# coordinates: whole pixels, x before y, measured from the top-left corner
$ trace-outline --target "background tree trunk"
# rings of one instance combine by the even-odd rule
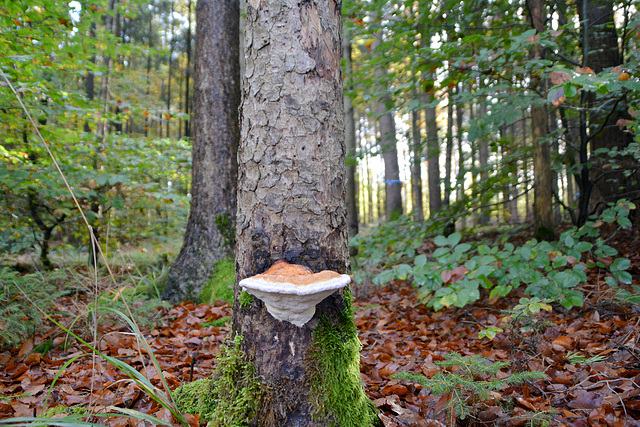
[[[427,130],[426,140],[427,158],[428,189],[429,201],[429,216],[432,217],[442,208],[442,196],[440,186],[440,147],[438,133],[436,106],[425,108],[425,118]],[[433,93],[427,95],[429,102],[433,102]]]
[[[346,193],[347,219],[349,236],[352,237],[358,234],[359,221],[357,201],[356,168],[357,164],[356,149],[356,137],[354,117],[354,110],[352,100],[349,95],[345,94],[344,99],[345,125],[345,144],[347,152],[346,167],[346,178],[347,182]],[[352,60],[351,55],[352,51],[350,38],[348,33],[345,33],[342,45],[342,56],[345,61],[346,77],[351,79],[352,69]]]
[[[551,169],[550,146],[545,139],[548,135],[548,114],[545,104],[535,103],[531,107],[531,129],[533,149],[534,179],[534,232],[537,239],[544,240],[553,239],[555,235],[552,211],[553,192],[552,181],[553,177]],[[544,0],[528,0],[529,13],[533,27],[539,32],[545,31],[546,12]],[[540,46],[534,46],[531,51],[532,57],[543,57],[543,52]],[[544,80],[538,83],[544,87]]]
[[[422,188],[422,175],[421,171],[423,147],[420,133],[420,110],[415,110],[411,112],[412,122],[412,136],[411,140],[412,144],[411,175],[411,184],[413,200],[413,216],[416,221],[424,221],[423,193]]]
[[[375,107],[375,111],[378,117],[380,140],[380,148],[384,164],[384,176],[385,210],[386,220],[389,221],[396,219],[403,214],[402,193],[402,183],[400,180],[397,148],[396,129],[393,110],[389,108],[392,103],[391,95],[386,91],[374,101]],[[383,85],[387,80],[387,70],[381,65],[376,68],[375,73],[378,83]],[[378,48],[382,35],[381,32],[372,47],[376,55],[383,55]]]
[[[199,0],[196,9],[196,43],[194,81],[193,153],[192,190],[190,212],[182,248],[176,260],[168,273],[164,297],[173,301],[193,298],[197,299],[202,288],[212,275],[216,261],[233,254],[234,217],[236,200],[237,161],[236,157],[239,134],[238,106],[240,102],[239,51],[239,5],[237,0]]]
[[[587,117],[588,127],[587,137],[592,165],[589,174],[589,179],[593,184],[593,197],[589,204],[589,213],[594,210],[598,202],[614,202],[623,197],[637,202],[640,198],[640,168],[637,161],[631,156],[618,155],[613,159],[619,167],[611,170],[611,159],[607,153],[596,154],[596,150],[617,148],[621,152],[633,141],[633,133],[620,128],[617,124],[620,119],[631,119],[627,106],[626,95],[614,100],[610,95],[597,95],[592,92],[587,92],[585,98],[588,109]],[[578,13],[582,24],[583,40],[583,67],[589,67],[596,73],[601,73],[604,69],[621,65],[622,61],[614,17],[614,5],[611,1],[595,0],[583,0],[577,3]],[[586,219],[586,213],[581,213],[581,218]],[[640,215],[636,214],[636,222],[640,219]]]
[[[245,34],[245,71],[243,85],[241,144],[239,150],[236,279],[241,279],[263,272],[278,260],[306,266],[315,272],[327,269],[343,273],[349,270],[345,200],[345,162],[343,98],[340,62],[341,27],[341,2],[326,0],[303,2],[295,0],[248,0],[247,4]],[[341,292],[336,292],[318,305],[314,317],[301,327],[277,320],[270,315],[261,301],[254,298],[248,307],[239,303],[240,288],[236,285],[232,334],[242,336],[242,349],[254,363],[267,395],[257,407],[257,424],[267,426],[290,426],[367,425],[368,408],[358,373],[342,373],[345,382],[350,384],[351,395],[341,396],[349,408],[339,412],[325,400],[329,397],[315,388],[313,345],[321,327],[343,337],[337,348],[317,348],[323,355],[335,351],[343,355],[348,341],[353,343],[357,336],[352,317],[344,324],[344,315],[349,306]],[[363,417],[349,424],[341,421],[345,417],[352,417],[359,406]],[[348,355],[350,365],[359,366],[359,352]],[[330,369],[341,369],[340,359]]]

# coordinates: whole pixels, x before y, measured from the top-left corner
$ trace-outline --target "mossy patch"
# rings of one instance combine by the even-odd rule
[[[57,405],[59,406],[50,407],[43,412],[38,418],[52,418],[53,416],[62,414],[69,415],[85,415],[90,413],[90,410],[82,406],[75,406]]]
[[[245,291],[240,292],[238,300],[242,309],[248,309],[251,303],[253,302],[254,296]]]
[[[263,395],[262,387],[254,364],[249,361],[241,348],[242,337],[238,335],[235,339],[224,344],[217,355],[217,367],[212,378],[208,379],[202,379],[186,385],[176,394],[176,403],[181,411],[193,414],[199,414],[202,420],[209,421],[209,426],[231,427],[248,425],[254,420],[257,408]]]
[[[235,260],[232,258],[224,258],[216,263],[212,278],[205,284],[199,296],[202,302],[212,305],[217,300],[221,300],[227,302],[231,305],[233,304],[233,290],[235,279]]]
[[[221,327],[226,326],[224,325],[231,322],[231,318],[230,316],[226,316],[212,321],[210,322],[205,322],[201,324],[202,327],[206,327],[211,326],[220,328]]]
[[[233,227],[231,214],[226,213],[224,214],[220,214],[215,217],[215,222],[218,229],[224,240],[224,244],[229,248],[233,248],[235,240],[235,228]]]
[[[309,365],[312,391],[311,395],[319,399],[314,404],[317,416],[323,418],[330,414],[334,419],[333,425],[341,427],[360,427],[376,425],[378,419],[373,405],[365,394],[360,377],[360,356],[361,344],[358,338],[353,315],[350,292],[347,290],[344,297],[345,309],[340,315],[339,321],[336,326],[328,318],[323,318],[313,334]]]
[[[202,418],[206,413],[214,411],[213,409],[207,405],[209,394],[211,387],[213,381],[209,378],[201,379],[185,384],[175,392],[175,401],[178,408],[181,412],[191,414],[201,414]]]

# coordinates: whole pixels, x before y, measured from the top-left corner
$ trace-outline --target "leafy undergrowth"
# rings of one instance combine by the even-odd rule
[[[436,312],[419,303],[414,289],[405,281],[397,280],[375,289],[371,297],[354,303],[356,322],[363,345],[361,370],[366,392],[380,410],[380,419],[385,427],[401,426],[482,425],[517,426],[533,422],[555,426],[640,426],[640,311],[638,306],[613,304],[603,293],[604,289],[594,269],[581,289],[585,295],[585,306],[568,310],[558,304],[547,307],[543,302],[536,306],[545,308],[524,318],[502,311],[514,308],[524,295],[517,292],[496,301],[490,300],[487,293],[474,303],[463,308],[447,308]],[[179,388],[182,383],[210,376],[215,363],[214,355],[229,329],[215,321],[230,316],[231,308],[219,301],[215,307],[185,303],[165,311],[161,326],[142,328],[171,388]],[[59,329],[39,327],[36,335],[12,350],[0,352],[0,418],[40,415],[55,376],[67,362],[89,351],[71,339],[67,344]],[[102,412],[109,406],[132,408],[173,423],[170,412],[153,401],[111,365],[90,356],[74,359],[58,378],[48,399],[48,406],[64,405]],[[161,389],[160,379],[143,350],[120,323],[104,321],[98,332],[98,350],[131,364]],[[482,356],[473,360],[482,364],[500,363],[500,370],[481,369],[470,377],[461,376],[462,367],[442,366],[454,352],[462,356]],[[448,381],[454,374],[466,380],[443,395],[429,391],[429,380]],[[541,371],[544,378],[510,384],[507,378],[526,371]],[[142,425],[137,419],[113,418],[99,421],[111,426]],[[71,311],[78,298],[64,297],[56,301],[58,311]],[[632,259],[631,271],[637,284],[638,254],[631,250],[626,256]],[[465,419],[457,418],[452,402],[466,406]],[[51,340],[53,348],[44,354],[38,345]],[[424,381],[401,380],[412,376],[402,372],[421,377]],[[480,339],[479,333],[488,329],[494,332]]]

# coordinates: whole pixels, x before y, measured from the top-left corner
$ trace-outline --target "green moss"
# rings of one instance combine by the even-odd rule
[[[224,214],[220,214],[215,217],[216,226],[221,234],[224,240],[224,244],[229,248],[233,248],[235,239],[235,230],[232,224],[232,219],[230,214],[226,213]]]
[[[224,344],[217,355],[217,367],[212,378],[199,380],[184,386],[176,396],[176,402],[180,410],[187,413],[199,414],[202,420],[209,421],[209,426],[231,427],[248,425],[254,420],[256,409],[263,394],[261,384],[257,375],[255,366],[249,361],[241,348],[242,337],[237,335],[234,340]]]
[[[226,316],[215,320],[210,322],[205,322],[200,326],[205,327],[211,326],[216,327],[221,327],[225,326],[226,323],[231,321],[231,317],[230,316]]]
[[[212,305],[217,300],[227,301],[231,306],[233,303],[233,290],[235,279],[235,260],[232,258],[225,258],[216,263],[213,276],[203,288],[199,296],[201,301]]]
[[[238,299],[240,304],[241,308],[246,309],[248,309],[251,303],[253,302],[254,296],[250,294],[245,291],[242,291],[239,295]]]
[[[256,367],[247,358],[241,347],[242,336],[237,335],[232,342],[222,347],[217,358],[217,368],[215,372],[211,390],[211,394],[216,406],[211,416],[209,426],[245,426],[250,424],[254,419],[258,405],[262,397],[263,393],[261,382],[258,376]]]
[[[338,324],[334,325],[329,319],[323,318],[313,334],[313,341],[310,353],[311,357],[309,365],[311,377],[312,396],[316,396],[319,400],[314,402],[317,416],[323,417],[330,413],[334,420],[334,425],[341,427],[361,427],[375,425],[378,419],[373,405],[367,397],[361,384],[360,371],[360,356],[361,344],[358,338],[353,315],[350,292],[346,291],[344,297],[345,309],[341,314]]]
[[[183,385],[175,394],[175,401],[178,408],[181,412],[189,414],[203,414],[212,412],[213,408],[207,405],[210,389],[212,384],[212,380],[208,378],[204,379],[200,379]]]
[[[69,415],[85,415],[91,412],[86,408],[81,406],[67,406],[62,404],[54,407],[50,407],[43,412],[38,418],[51,418],[56,415],[64,414]]]

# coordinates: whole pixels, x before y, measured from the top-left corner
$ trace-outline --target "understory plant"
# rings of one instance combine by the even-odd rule
[[[508,367],[510,363],[505,361],[492,362],[482,356],[476,355],[465,357],[455,352],[445,355],[445,359],[434,363],[443,368],[430,378],[407,372],[403,372],[393,375],[392,378],[406,380],[418,383],[434,394],[441,396],[446,395],[447,399],[445,410],[451,425],[455,425],[455,419],[464,419],[470,416],[474,418],[484,404],[493,398],[491,391],[498,391],[507,386],[517,386],[527,382],[545,378],[545,374],[537,371],[521,372],[513,373],[501,379],[495,378],[498,372]]]
[[[56,282],[66,279],[66,275],[61,272],[54,272],[20,275],[15,272],[5,268],[0,270],[0,347],[9,348],[17,345],[34,334],[38,325],[41,325],[43,316],[41,312],[49,310],[52,300],[59,296],[61,292],[57,290]]]
[[[418,290],[420,300],[436,310],[451,306],[462,307],[479,299],[481,289],[490,290],[490,297],[504,297],[514,289],[524,286],[526,295],[556,301],[566,308],[583,305],[584,294],[576,287],[587,281],[587,268],[600,268],[604,273],[604,281],[608,286],[617,290],[619,296],[633,302],[640,294],[640,287],[633,285],[632,290],[622,289],[620,285],[631,285],[632,277],[628,270],[630,263],[628,259],[618,256],[617,250],[607,244],[607,240],[601,236],[601,228],[608,224],[613,227],[626,228],[630,226],[629,211],[636,207],[630,202],[622,200],[606,208],[598,218],[593,218],[580,228],[574,227],[562,233],[557,241],[550,242],[531,239],[518,248],[504,239],[494,244],[463,242],[459,232],[433,238],[434,250],[423,248],[422,234],[415,235],[407,242],[402,242],[394,237],[385,242],[371,242],[357,247],[364,249],[357,256],[363,261],[355,263],[372,271],[382,271],[371,278],[374,284],[383,284],[395,279],[410,280]],[[363,272],[355,275],[356,281],[363,279]],[[368,251],[366,247],[372,244],[375,248]],[[399,231],[401,237],[407,231]],[[393,233],[391,227],[387,233]]]

